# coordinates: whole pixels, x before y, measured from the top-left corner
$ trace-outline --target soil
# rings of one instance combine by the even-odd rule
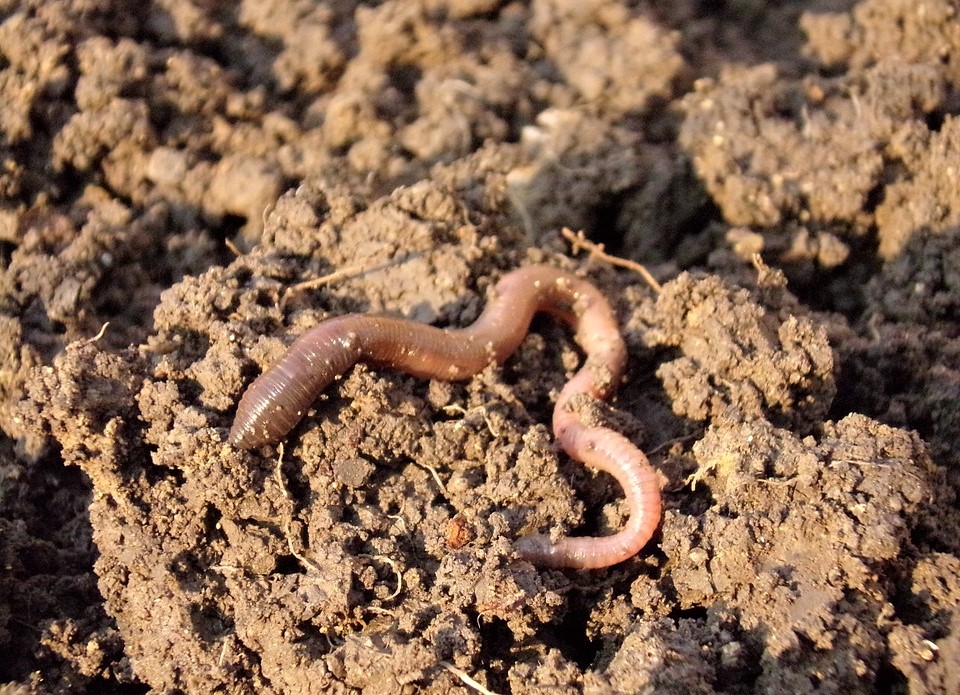
[[[134,11],[117,0],[0,0],[0,692],[5,693],[413,693],[957,693],[960,685],[960,2],[885,0],[788,2],[399,0],[381,2],[158,0]],[[359,364],[327,391],[282,445],[244,453],[225,443],[240,393],[304,328],[342,312],[381,312],[447,327],[469,325],[503,272],[532,261],[557,265],[589,276],[615,304],[631,354],[626,379],[600,414],[648,452],[662,475],[665,512],[659,533],[639,557],[602,571],[540,570],[516,558],[511,540],[533,530],[604,534],[621,526],[626,512],[618,486],[563,456],[549,430],[551,402],[582,358],[570,334],[550,320],[537,320],[516,356],[464,383],[431,382]],[[651,269],[662,290],[595,254],[577,253],[559,232],[564,225]]]

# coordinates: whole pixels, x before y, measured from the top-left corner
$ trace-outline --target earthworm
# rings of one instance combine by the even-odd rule
[[[658,526],[661,514],[661,499],[657,475],[645,455],[625,437],[605,427],[584,425],[575,411],[576,400],[605,398],[620,380],[628,357],[611,305],[591,283],[549,266],[535,265],[509,272],[495,285],[494,296],[474,323],[463,329],[444,329],[396,318],[353,314],[325,320],[302,335],[272,367],[256,379],[242,395],[228,443],[247,450],[275,441],[291,431],[321,391],[359,360],[422,377],[446,380],[466,380],[492,363],[502,363],[522,343],[534,314],[545,311],[570,327],[586,356],[585,364],[560,391],[553,415],[553,430],[559,443],[571,458],[612,475],[624,489],[630,516],[624,528],[609,537],[562,537],[554,541],[544,534],[521,537],[514,546],[520,557],[542,567],[604,568],[633,557],[648,542]]]

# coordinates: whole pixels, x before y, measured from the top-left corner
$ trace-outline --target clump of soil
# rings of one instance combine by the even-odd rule
[[[52,2],[0,2],[0,600],[0,689],[16,692],[448,692],[480,685],[494,692],[950,693],[960,689],[960,513],[960,378],[957,167],[960,79],[956,3],[879,0],[730,4],[456,0],[316,3],[164,1],[135,14],[115,0]],[[464,383],[430,382],[360,364],[327,390],[282,444],[244,453],[225,443],[243,389],[308,326],[345,312],[378,312],[442,326],[468,326],[502,273],[524,263],[549,263],[584,274],[614,302],[630,351],[627,378],[598,414],[644,449],[661,472],[665,510],[660,532],[639,556],[606,571],[541,570],[516,558],[511,542],[527,532],[609,534],[627,518],[620,489],[562,454],[549,429],[553,401],[582,358],[571,335],[550,320],[538,320],[514,357]],[[577,226],[608,249],[650,265],[662,288],[592,256],[576,256],[558,232]]]

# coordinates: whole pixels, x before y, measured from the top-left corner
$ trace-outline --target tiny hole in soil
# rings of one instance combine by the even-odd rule
[[[266,308],[274,307],[277,303],[272,295],[263,289],[257,291],[255,301],[257,305]]]
[[[707,623],[708,613],[706,607],[693,607],[686,609],[678,609],[671,612],[670,616],[674,621],[687,620],[695,621],[703,623]]]
[[[571,608],[552,635],[544,635],[544,641],[559,650],[565,658],[576,664],[582,669],[598,666],[594,663],[598,654],[598,646],[587,637],[587,623],[589,616],[589,612],[585,607],[591,601],[571,597],[570,604]]]
[[[696,517],[704,513],[716,504],[716,499],[708,484],[702,483],[695,487],[692,491],[685,491],[685,495],[686,499],[683,506],[685,512],[691,516]]]
[[[2,241],[0,244],[0,269],[6,269],[9,265],[12,257],[13,251],[17,248],[16,245],[10,242]]]
[[[591,232],[588,236],[598,243],[603,244],[610,253],[619,254],[623,247],[623,239],[622,230],[617,229],[617,220],[622,209],[624,196],[611,194],[589,210],[587,226]]]
[[[945,119],[943,112],[932,112],[925,117],[925,122],[930,131],[935,132],[939,132],[941,129]]]
[[[247,286],[252,279],[254,274],[250,268],[244,266],[242,267],[237,267],[235,271],[235,277],[239,286]]]
[[[204,389],[196,379],[188,378],[180,380],[177,384],[183,401],[187,403],[194,404],[198,403]]]
[[[867,192],[864,205],[864,212],[873,213],[884,199],[886,187],[884,183],[878,183]]]
[[[474,612],[470,611],[469,621],[478,625],[481,638],[480,644],[482,645],[481,658],[486,664],[513,658],[507,655],[515,654],[517,645],[513,634],[502,619],[494,617],[484,617],[479,620]],[[487,673],[491,680],[487,685],[495,692],[499,693],[510,692],[506,681],[497,679],[498,673],[492,669]]]
[[[145,694],[151,691],[150,687],[137,683],[123,684],[119,683],[115,680],[108,680],[104,678],[96,678],[88,683],[86,687],[86,692],[91,693],[112,693],[118,695],[134,695]]]
[[[720,516],[726,519],[735,519],[739,518],[739,514],[727,505],[722,505],[718,512]]]
[[[707,230],[710,225],[716,223],[721,223],[723,220],[723,214],[719,206],[710,198],[708,194],[704,193],[705,201],[700,205],[696,209],[690,216],[686,218],[683,224],[684,234],[679,238],[681,239],[685,236],[692,236]]]
[[[164,482],[172,481],[175,486],[179,487],[185,484],[185,479],[183,471],[167,466],[153,463],[145,468],[145,475],[148,482],[152,485],[158,484]]]
[[[224,214],[219,225],[211,228],[210,232],[212,237],[221,241],[234,238],[240,231],[247,222],[247,218],[243,216],[232,214]]]
[[[207,642],[214,642],[233,631],[234,621],[216,606],[208,604],[200,606],[195,606],[191,612],[191,620],[195,632],[201,639]]]
[[[948,532],[938,529],[932,528],[926,524],[920,524],[910,534],[911,540],[915,546],[927,548],[932,553],[940,553],[949,554],[954,551],[955,546],[951,544],[952,538]]]
[[[422,74],[422,70],[418,67],[414,65],[398,65],[389,72],[388,78],[391,85],[405,96],[412,99],[416,85],[421,80]]]
[[[888,663],[881,663],[878,669],[876,678],[874,682],[875,691],[876,695],[897,695],[910,692],[909,683],[907,679],[902,672]]]
[[[301,564],[297,558],[292,555],[282,555],[277,558],[275,565],[275,574],[284,575],[305,574],[306,570]]]
[[[296,630],[300,632],[300,635],[293,638],[292,643],[304,646],[306,650],[315,660],[331,652],[331,641],[318,626],[309,621],[301,621],[296,624]]]

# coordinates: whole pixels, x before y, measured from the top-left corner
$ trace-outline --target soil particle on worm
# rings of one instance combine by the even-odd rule
[[[15,692],[459,692],[464,673],[494,692],[955,693],[960,687],[960,512],[960,349],[958,340],[957,5],[949,0],[819,0],[784,3],[431,0],[317,3],[163,0],[134,13],[115,0],[0,1],[0,659],[0,690]],[[279,447],[241,453],[224,443],[241,390],[309,325],[345,311],[381,312],[447,327],[472,323],[498,277],[522,263],[550,263],[587,276],[615,303],[631,354],[626,377],[609,403],[587,409],[648,451],[662,473],[665,509],[661,531],[639,557],[604,572],[541,571],[515,558],[511,543],[526,532],[610,534],[627,513],[617,485],[565,458],[548,429],[553,400],[583,359],[565,328],[539,319],[513,358],[465,383],[428,382],[359,364],[329,389]],[[570,252],[557,231],[564,224],[652,266],[664,288],[658,295],[631,273]]]

